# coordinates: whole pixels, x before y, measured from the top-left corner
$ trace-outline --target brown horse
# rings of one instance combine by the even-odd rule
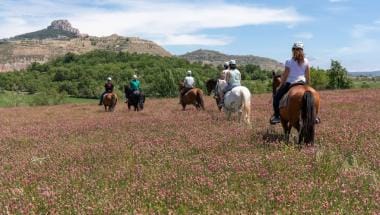
[[[109,112],[113,112],[117,103],[118,99],[117,95],[114,93],[107,93],[104,95],[103,102],[106,113],[107,111]]]
[[[280,105],[280,114],[281,122],[286,138],[289,139],[290,132],[292,127],[296,128],[299,134],[298,144],[300,144],[303,140],[305,144],[314,144],[315,130],[315,125],[318,121],[317,116],[320,106],[320,96],[318,92],[310,86],[306,85],[297,85],[290,88],[288,92],[288,97],[284,96],[280,103],[284,104],[286,105]],[[273,97],[275,94],[277,89],[281,83],[281,77],[273,73],[273,83],[272,81]],[[283,100],[287,98],[287,101]]]
[[[181,104],[183,108],[184,111],[187,105],[194,105],[198,110],[201,109],[205,110],[203,96],[203,92],[201,89],[197,88],[193,88],[184,94],[181,99]],[[180,94],[184,88],[183,82],[180,82],[179,84],[179,88]]]

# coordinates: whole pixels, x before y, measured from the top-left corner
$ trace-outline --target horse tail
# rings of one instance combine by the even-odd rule
[[[250,94],[248,90],[246,94],[243,89],[239,92],[241,92],[242,102],[242,108],[244,120],[247,124],[250,124],[251,105],[250,97],[249,93]]]
[[[314,106],[314,97],[311,91],[306,91],[303,96],[302,103],[301,114],[302,124],[301,133],[305,143],[312,143],[313,145],[315,134],[315,129],[316,113],[316,109]]]
[[[197,90],[197,94],[196,98],[197,102],[203,110],[205,110],[203,96],[203,94],[201,90]]]

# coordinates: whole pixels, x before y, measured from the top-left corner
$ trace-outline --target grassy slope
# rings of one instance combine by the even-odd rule
[[[0,107],[10,107],[31,106],[35,106],[36,104],[35,98],[39,95],[37,94],[32,95],[24,93],[19,93],[7,91],[0,93]],[[97,101],[94,99],[76,98],[70,97],[66,97],[61,103],[78,104],[94,103]]]
[[[2,115],[0,119],[0,213],[43,213],[71,213],[94,214],[136,212],[149,213],[228,213],[318,213],[363,214],[379,212],[380,190],[379,180],[380,172],[380,115],[378,106],[380,102],[379,90],[322,91],[321,124],[317,126],[316,146],[299,149],[291,145],[286,145],[281,139],[281,130],[279,126],[270,127],[267,122],[271,112],[270,94],[254,95],[252,103],[252,128],[246,128],[235,122],[227,122],[223,114],[219,113],[210,97],[206,99],[206,111],[198,112],[191,107],[185,112],[181,111],[177,99],[147,99],[145,111],[139,113],[129,112],[120,103],[115,113],[104,113],[99,106],[70,104],[57,106],[1,109]]]

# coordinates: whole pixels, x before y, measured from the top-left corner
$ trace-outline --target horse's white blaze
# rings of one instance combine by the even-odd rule
[[[248,124],[250,124],[251,100],[251,94],[247,87],[241,86],[237,86],[239,87],[234,87],[231,91],[227,92],[224,98],[224,107],[223,109],[226,113],[228,119],[230,119],[231,113],[236,112],[238,112],[239,121],[240,121],[242,116],[243,116],[243,121]],[[221,81],[219,82],[218,83],[218,92],[220,93],[224,88],[227,85],[225,81]]]

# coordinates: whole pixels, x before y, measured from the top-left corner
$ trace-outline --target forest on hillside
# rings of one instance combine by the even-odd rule
[[[112,77],[117,93],[121,95],[123,90],[124,85],[128,84],[134,74],[137,74],[142,84],[142,89],[148,97],[174,97],[178,95],[178,83],[185,77],[187,69],[192,71],[196,81],[196,86],[205,90],[205,82],[211,78],[217,78],[219,73],[222,69],[221,66],[215,67],[211,65],[198,63],[191,63],[186,60],[175,57],[163,57],[146,54],[134,54],[123,52],[117,52],[96,50],[82,55],[70,53],[56,59],[43,64],[34,63],[25,70],[5,73],[0,74],[0,89],[9,91],[26,92],[30,94],[45,92],[49,95],[61,94],[84,98],[97,98],[103,90],[104,83],[107,77]],[[328,71],[311,68],[312,86],[318,89],[324,89],[349,88],[351,85],[347,77],[347,71],[336,61],[332,61],[332,68]],[[248,64],[248,65],[238,67],[242,74],[243,84],[255,93],[267,92],[271,90],[270,86],[271,82],[272,71],[263,70],[259,66]]]

